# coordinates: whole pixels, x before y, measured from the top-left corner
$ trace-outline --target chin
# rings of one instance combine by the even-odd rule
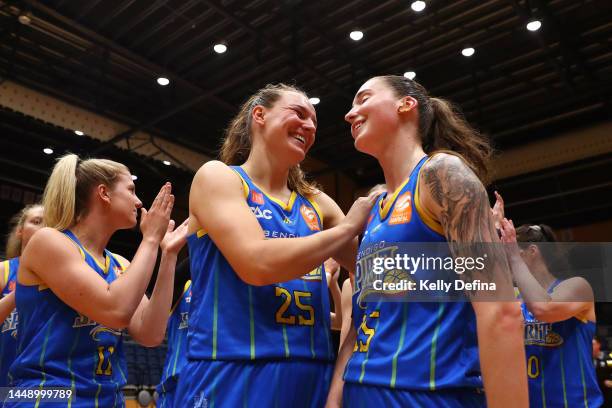
[[[358,137],[354,142],[354,146],[357,151],[367,154],[371,156],[375,156],[371,148],[372,147],[368,145],[367,140],[362,137]]]

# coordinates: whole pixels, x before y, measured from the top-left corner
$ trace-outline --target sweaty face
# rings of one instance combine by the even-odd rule
[[[272,107],[264,109],[264,117],[263,136],[266,144],[266,148],[274,152],[277,157],[285,157],[292,165],[297,164],[303,160],[314,142],[317,123],[316,114],[314,108],[305,95],[295,92],[285,91]]]
[[[357,150],[374,155],[383,148],[387,137],[397,131],[400,122],[397,110],[400,105],[400,98],[396,97],[391,88],[380,78],[372,78],[362,85],[355,96],[351,110],[345,116],[345,120],[351,124],[351,133]]]
[[[110,190],[109,193],[111,200],[111,210],[114,214],[115,219],[119,222],[119,228],[130,228],[136,225],[137,221],[137,213],[139,208],[142,207],[142,203],[136,195],[135,190],[135,185],[129,172],[121,172],[117,178],[115,183]]]
[[[43,206],[37,206],[32,208],[27,211],[24,223],[20,230],[19,234],[21,235],[22,249],[23,249],[30,239],[33,234],[39,229],[43,226]]]

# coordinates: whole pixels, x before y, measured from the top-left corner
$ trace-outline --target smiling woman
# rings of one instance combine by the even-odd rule
[[[353,270],[356,251],[355,237],[362,228],[374,200],[363,198],[358,200],[346,217],[332,200],[307,181],[299,166],[315,141],[316,113],[306,95],[296,88],[281,84],[266,86],[248,99],[228,128],[220,160],[205,163],[195,175],[190,194],[189,245],[192,281],[192,297],[187,348],[189,363],[183,370],[191,374],[180,379],[175,399],[177,406],[193,406],[202,401],[223,406],[275,406],[314,407],[323,406],[329,385],[334,354],[330,333],[330,309],[323,262],[333,256],[349,270]]]
[[[163,187],[149,210],[145,210],[135,193],[135,186],[126,165],[109,160],[94,159],[82,160],[77,155],[66,155],[58,161],[47,183],[43,198],[45,227],[34,233],[20,258],[20,267],[17,275],[16,300],[19,317],[18,355],[8,372],[11,384],[18,387],[31,388],[40,386],[70,388],[76,398],[70,402],[72,407],[110,406],[123,405],[122,387],[126,381],[126,365],[122,350],[122,329],[127,328],[134,339],[147,346],[157,345],[163,338],[166,326],[165,314],[170,307],[176,255],[185,242],[186,224],[173,231],[173,223],[169,222],[174,200],[168,183]],[[143,239],[131,264],[125,258],[104,249],[116,230],[135,227],[138,208],[142,208],[141,228]],[[160,244],[162,254],[158,278],[151,299],[143,296],[154,268]],[[32,406],[32,402],[4,402],[7,407]]]

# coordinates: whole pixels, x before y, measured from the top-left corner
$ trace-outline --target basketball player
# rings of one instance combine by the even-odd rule
[[[559,278],[555,276],[553,266],[559,256],[546,243],[557,242],[556,237],[548,225],[522,225],[515,230],[512,222],[504,218],[501,223],[502,240],[506,245],[513,276],[520,293],[525,324],[525,340],[530,407],[600,407],[603,403],[603,397],[599,387],[592,362],[592,341],[595,333],[596,321],[593,291],[588,282],[582,277]]]
[[[167,355],[162,374],[161,382],[157,387],[157,391],[159,395],[156,405],[159,408],[168,408],[179,407],[175,403],[175,392],[181,371],[187,362],[187,335],[189,308],[191,300],[191,280],[187,280],[183,292],[171,310],[167,328],[168,344]]]
[[[328,401],[329,405],[353,407],[386,406],[415,406],[480,407],[485,405],[484,385],[488,407],[526,407],[528,403],[521,336],[522,328],[519,306],[513,302],[500,303],[490,302],[359,302],[362,283],[372,271],[360,263],[355,278],[356,289],[353,298],[353,324],[341,348]],[[446,242],[498,242],[483,182],[489,150],[487,142],[453,111],[447,102],[429,96],[424,88],[416,82],[400,76],[374,77],[364,83],[355,96],[352,109],[346,115],[357,150],[375,156],[382,168],[388,193],[380,196],[372,212],[360,249],[383,247],[388,243],[405,242],[442,243]],[[499,292],[512,299],[513,290],[503,248],[489,249],[490,266],[480,276],[466,272],[470,279],[495,280]],[[371,256],[385,255],[383,248]]]
[[[166,314],[170,307],[176,254],[185,241],[186,222],[174,232],[169,220],[174,201],[169,183],[162,187],[149,211],[142,209],[141,229],[143,238],[131,264],[104,248],[116,230],[130,228],[136,225],[137,210],[143,206],[135,193],[135,187],[128,169],[115,161],[96,159],[82,160],[70,153],[57,162],[47,183],[43,198],[45,227],[35,233],[22,254],[17,280],[16,297],[20,320],[17,356],[10,369],[11,386],[27,388],[66,387],[72,389],[73,397],[58,406],[83,407],[111,407],[124,405],[122,387],[126,381],[126,365],[122,349],[121,330],[127,327],[133,339],[145,345],[150,344],[166,331]],[[152,273],[160,244],[162,255],[156,286],[150,301],[144,294]],[[33,406],[33,402],[14,402],[5,398],[5,407]]]
[[[43,207],[39,204],[32,204],[25,207],[13,217],[10,223],[11,229],[7,240],[6,251],[7,260],[0,263],[0,286],[3,299],[2,306],[3,311],[0,315],[0,319],[3,323],[0,335],[0,387],[8,386],[8,370],[14,359],[17,345],[17,333],[18,317],[14,301],[14,293],[19,263],[19,257],[33,234],[42,227]]]
[[[189,321],[188,344],[188,363],[183,372],[190,372],[179,381],[177,399],[181,407],[289,406],[296,407],[323,407],[328,389],[334,352],[330,336],[328,291],[322,262],[332,256],[345,267],[354,268],[356,237],[362,228],[375,198],[359,198],[345,218],[337,205],[326,195],[307,182],[299,166],[315,140],[316,114],[306,95],[296,88],[280,84],[263,87],[246,101],[228,128],[221,154],[222,162],[212,161],[203,165],[195,175],[190,194],[190,220],[188,242],[190,252],[193,293]]]

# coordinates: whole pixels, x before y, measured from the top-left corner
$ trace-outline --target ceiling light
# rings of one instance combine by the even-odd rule
[[[312,105],[316,105],[320,103],[320,98],[316,97],[313,97],[309,98],[309,100]]]
[[[75,130],[74,133],[79,136],[83,136],[84,134],[85,133],[80,130]]]
[[[475,51],[475,49],[471,47],[466,47],[468,48],[465,48],[461,51],[462,55],[466,57],[470,57],[470,56],[474,55]]]
[[[538,20],[531,20],[526,26],[527,30],[532,31],[536,31],[540,29],[541,27],[541,22]]]
[[[163,163],[164,165],[169,166],[171,165],[171,162],[166,160],[164,160]]]
[[[134,181],[138,179],[138,177],[136,175],[132,174],[131,177],[132,181],[133,179]]]
[[[403,74],[404,76],[405,77],[411,80],[412,80],[416,77],[416,73],[413,71],[408,71]]]
[[[44,147],[43,152],[48,155],[53,154],[53,150],[50,148],[45,148]]]
[[[31,23],[32,19],[31,18],[31,14],[28,12],[29,13],[21,14],[18,16],[18,20],[21,24],[26,25],[32,24]]]
[[[362,31],[361,31],[355,30],[357,31],[352,31],[349,35],[352,40],[357,41],[361,40],[362,39],[364,35]]]
[[[213,46],[214,51],[219,54],[225,53],[227,51],[227,47],[225,44],[219,43]]]
[[[413,1],[411,5],[412,10],[416,12],[420,12],[424,10],[426,6],[426,3],[423,1]]]
[[[168,78],[164,77],[158,77],[157,79],[157,83],[162,86],[167,86],[170,82],[170,80]]]

